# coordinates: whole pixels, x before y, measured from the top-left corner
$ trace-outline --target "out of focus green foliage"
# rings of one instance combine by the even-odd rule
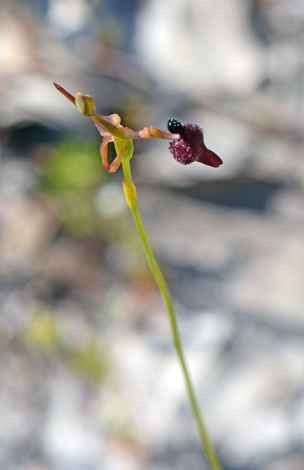
[[[59,348],[60,342],[60,332],[58,323],[56,318],[54,314],[44,306],[41,311],[37,312],[30,316],[27,322],[24,333],[24,339],[28,345],[42,352],[46,353],[50,353],[54,351]]]
[[[100,336],[97,331],[92,331],[87,339],[85,338],[77,343],[72,344],[70,340],[66,340],[63,326],[65,313],[53,311],[43,305],[39,305],[27,321],[23,334],[23,339],[29,348],[40,353],[62,360],[71,370],[87,382],[92,383],[98,383],[104,378],[108,369],[110,354],[109,346]]]
[[[67,350],[66,359],[67,363],[72,370],[79,375],[87,380],[87,381],[97,383],[101,381],[105,375],[108,368],[109,354],[109,350],[102,340],[95,338],[83,344],[81,348]]]
[[[64,140],[52,151],[46,161],[41,165],[42,175],[42,188],[59,193],[70,193],[77,194],[77,193],[90,191],[106,180],[106,174],[102,168],[101,161],[99,154],[98,145],[90,141],[82,140]]]
[[[51,198],[56,207],[63,226],[66,230],[74,236],[84,236],[99,232],[100,228],[100,218],[95,206],[94,201],[97,189],[101,187],[107,180],[107,176],[102,167],[98,146],[94,142],[83,140],[64,140],[55,148],[50,152],[46,159],[41,162],[40,167],[41,176],[40,191],[46,197]]]

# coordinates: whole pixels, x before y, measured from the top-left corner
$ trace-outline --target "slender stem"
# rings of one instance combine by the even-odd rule
[[[130,165],[130,161],[125,159],[123,159],[122,162],[123,171],[124,175],[124,179],[127,184],[131,186],[133,182],[132,179],[131,169]]]
[[[170,293],[163,275],[156,260],[147,238],[136,201],[130,208],[131,209],[135,224],[146,255],[147,260],[155,280],[158,286],[165,304],[169,320],[174,344],[178,357],[182,371],[193,413],[196,420],[200,436],[202,442],[206,457],[209,463],[211,470],[222,470],[222,467],[218,459],[209,437],[208,433],[201,414],[198,402],[195,395],[187,365],[185,360],[179,333],[171,297]],[[123,167],[125,183],[132,186],[133,184],[129,161],[123,161]]]

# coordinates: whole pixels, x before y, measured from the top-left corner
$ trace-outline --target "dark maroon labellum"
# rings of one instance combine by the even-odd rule
[[[206,147],[202,130],[198,125],[189,123],[182,124],[173,118],[169,118],[168,123],[168,130],[172,133],[179,133],[181,137],[181,140],[169,142],[169,150],[177,161],[182,164],[187,165],[195,161],[200,162],[209,166],[216,167],[220,166],[223,162],[217,154]]]

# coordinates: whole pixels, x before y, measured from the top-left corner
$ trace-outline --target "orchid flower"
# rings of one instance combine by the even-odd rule
[[[187,165],[193,162],[199,162],[216,168],[222,164],[220,157],[206,147],[202,130],[198,125],[189,123],[182,124],[173,118],[169,118],[168,123],[169,132],[165,132],[154,126],[146,127],[139,131],[122,126],[120,117],[117,113],[106,116],[96,113],[95,101],[91,96],[80,93],[76,93],[75,97],[59,85],[54,83],[58,91],[77,106],[79,112],[92,120],[103,138],[100,149],[103,167],[110,172],[116,172],[121,163],[124,177],[123,186],[126,200],[131,210],[138,233],[144,249],[149,266],[163,298],[171,329],[173,341],[181,368],[193,413],[197,424],[200,437],[211,470],[223,470],[209,437],[194,390],[184,355],[171,296],[166,282],[149,243],[138,206],[136,188],[132,178],[130,163],[133,153],[133,140],[140,139],[159,138],[169,140],[169,149],[175,159],[180,163]],[[116,158],[109,165],[108,156],[108,145],[111,141],[115,144]]]
[[[75,105],[77,106],[78,110],[81,114],[90,118],[95,125],[103,139],[100,148],[100,153],[104,169],[111,173],[116,172],[121,164],[123,157],[131,158],[133,154],[133,140],[138,139],[158,138],[173,141],[177,141],[181,139],[180,134],[163,131],[154,126],[146,127],[138,131],[125,127],[121,123],[121,118],[118,114],[104,115],[96,113],[96,108],[95,101],[91,96],[78,92],[76,93],[75,97],[55,82],[54,85],[60,93],[61,93]],[[117,155],[110,165],[108,159],[108,143],[114,142],[115,148]]]

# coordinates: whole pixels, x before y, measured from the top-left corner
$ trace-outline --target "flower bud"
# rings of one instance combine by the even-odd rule
[[[128,206],[132,209],[136,207],[137,203],[137,193],[136,188],[133,182],[131,184],[127,184],[124,180],[123,183],[123,188],[125,196]]]

